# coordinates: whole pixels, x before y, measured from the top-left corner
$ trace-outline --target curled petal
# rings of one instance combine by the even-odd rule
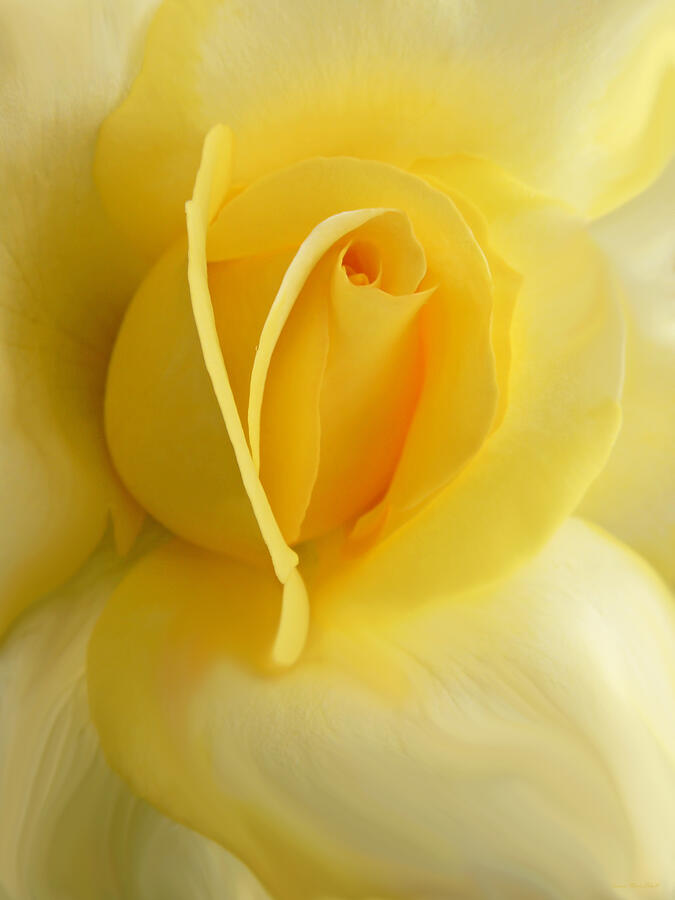
[[[409,605],[412,598],[424,599],[448,591],[468,588],[503,576],[539,550],[551,534],[570,515],[606,461],[618,431],[620,416],[618,403],[623,375],[623,324],[616,285],[601,253],[586,232],[585,224],[485,161],[456,158],[419,164],[415,171],[452,195],[469,198],[483,216],[491,245],[522,277],[509,329],[511,360],[508,371],[508,399],[500,422],[460,474],[410,517],[396,508],[396,480],[392,488],[392,512],[379,541],[340,572],[343,591],[349,583],[358,602]]]
[[[283,586],[283,595],[279,627],[273,649],[274,658],[281,664],[292,663],[303,648],[308,625],[308,598],[302,578],[297,571],[298,556],[287,544],[259,478],[236,403],[227,367],[219,340],[209,285],[206,246],[208,226],[222,202],[229,186],[231,163],[231,133],[222,126],[217,126],[207,135],[192,198],[186,205],[188,244],[188,278],[193,315],[205,364],[227,431],[245,489],[276,575]]]

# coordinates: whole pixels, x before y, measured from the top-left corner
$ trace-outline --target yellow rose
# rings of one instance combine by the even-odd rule
[[[270,3],[227,0],[69,0],[58,13],[27,3],[7,8],[8,77],[0,95],[3,128],[3,341],[4,582],[0,618],[6,628],[39,597],[50,597],[15,623],[0,652],[1,794],[0,886],[9,897],[261,897],[295,900],[334,897],[633,897],[645,888],[666,899],[675,889],[675,690],[673,597],[639,552],[670,581],[675,551],[672,273],[675,128],[671,2],[548,5],[436,2]]]

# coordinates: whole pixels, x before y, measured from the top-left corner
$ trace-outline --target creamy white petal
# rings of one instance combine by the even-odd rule
[[[104,601],[124,572],[108,540],[75,579],[26,615],[9,636],[0,653],[0,896],[9,900],[219,900],[264,900],[267,896],[244,866],[219,846],[167,818],[136,797],[106,763],[89,716],[84,670],[87,640]]]
[[[602,212],[637,192],[657,174],[673,148],[675,129],[673,121],[675,14],[671,0],[538,0],[338,0],[332,3],[315,0],[172,0],[163,4],[151,28],[144,67],[127,100],[103,126],[97,162],[98,177],[109,208],[140,245],[157,253],[182,225],[183,205],[190,195],[205,133],[220,121],[232,129],[235,139],[235,182],[240,183],[311,156],[344,155],[383,160],[406,166],[421,158],[469,152],[493,160],[525,180],[581,208]]]
[[[605,900],[643,896],[629,883],[659,883],[649,896],[665,900],[675,892],[675,620],[672,597],[652,569],[621,544],[578,520],[569,520],[540,555],[507,582],[405,614],[350,603],[350,596],[315,602],[313,631],[303,659],[281,676],[258,669],[245,638],[253,627],[265,628],[264,573],[246,575],[238,564],[212,561],[175,543],[159,550],[128,577],[107,606],[91,642],[89,680],[94,716],[109,758],[141,794],[236,852],[280,899],[293,900],[329,895],[519,900]],[[262,597],[242,592],[257,579]]]
[[[581,505],[581,513],[597,522],[637,549],[671,582],[675,584],[675,160],[648,192],[595,224],[594,233],[615,265],[623,286],[627,321],[626,371],[622,402],[623,418],[621,431],[609,461]]]
[[[122,310],[140,271],[140,261],[108,220],[93,183],[92,166],[96,134],[104,117],[119,101],[139,65],[144,31],[156,0],[3,0],[0,10],[0,314],[0,632],[30,601],[74,573],[103,535],[109,507],[114,506],[122,520],[129,504],[110,470],[102,436],[101,390],[110,348]]]

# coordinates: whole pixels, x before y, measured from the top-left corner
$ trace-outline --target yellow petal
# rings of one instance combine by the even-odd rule
[[[224,895],[233,900],[263,900],[267,896],[241,863],[211,841],[165,817],[137,797],[106,764],[89,712],[85,679],[85,655],[91,630],[106,600],[124,573],[111,540],[105,542],[75,579],[49,597],[16,628],[0,650],[0,683],[3,687],[0,708],[0,793],[2,800],[0,855],[0,895],[15,900],[61,900],[123,897],[127,900],[221,900]]]
[[[430,292],[394,297],[384,291],[414,292],[426,270],[425,256],[404,213],[379,209],[363,209],[334,214],[320,222],[304,240],[283,279],[260,336],[252,371],[249,407],[249,436],[253,459],[261,458],[261,479],[287,541],[307,538],[340,524],[376,500],[387,487],[409,423],[411,408],[419,390],[417,337],[413,332],[407,342],[402,339],[406,328]],[[377,254],[378,271],[372,286],[356,285],[347,278],[341,261],[350,251]],[[292,210],[285,232],[295,225]]]
[[[296,248],[262,256],[246,257],[208,264],[208,279],[219,342],[227,367],[237,408],[242,421],[247,423],[251,375],[258,345],[270,309],[286,272],[294,257]]]
[[[106,395],[106,430],[111,453],[122,478],[143,507],[174,532],[211,549],[264,563],[271,558],[279,579],[286,585],[297,563],[297,556],[285,543],[261,485],[250,454],[241,419],[248,403],[248,385],[259,331],[288,260],[286,253],[208,266],[205,251],[205,231],[227,192],[231,153],[229,132],[220,126],[208,135],[192,201],[187,205],[188,251],[180,241],[163,256],[141,285],[126,314],[109,367]],[[280,632],[293,647],[301,646],[307,626],[307,597],[294,577],[285,594]],[[278,655],[286,660],[290,654],[277,643]]]
[[[107,442],[117,470],[134,497],[151,514],[174,533],[212,549],[252,559],[265,559],[266,553],[241,477],[228,433],[210,383],[193,318],[187,274],[187,254],[184,244],[179,244],[162,257],[142,283],[129,306],[117,338],[108,371],[105,404]],[[228,284],[236,289],[235,302],[219,304],[219,309],[241,309],[242,283],[245,279],[249,289],[260,286],[267,270],[258,266],[255,271],[249,267],[238,280],[229,272]],[[246,361],[232,367],[237,374],[246,368]],[[255,340],[245,329],[240,344],[246,346],[248,336]],[[212,279],[222,288],[223,277],[218,273]]]
[[[2,76],[0,88],[1,147],[0,152],[0,295],[0,443],[1,449],[0,534],[0,631],[36,597],[70,575],[97,544],[105,528],[108,508],[125,505],[108,460],[103,438],[101,409],[106,363],[121,313],[140,271],[140,262],[107,219],[91,177],[95,137],[103,117],[118,103],[140,61],[137,52],[154,1],[65,0],[57,5],[11,2],[2,8]]]
[[[607,465],[584,499],[581,508],[582,514],[593,519],[641,552],[671,583],[675,583],[675,271],[673,265],[675,250],[675,162],[648,192],[625,207],[597,223],[593,232],[608,254],[621,279],[628,322],[626,375],[622,398],[622,428]]]
[[[96,626],[90,647],[89,686],[94,718],[110,761],[143,797],[237,852],[280,900],[331,895],[504,897],[515,900],[530,896],[588,897],[610,895],[616,883],[658,881],[664,897],[675,889],[672,835],[675,825],[675,628],[671,596],[645,564],[621,546],[580,522],[571,521],[520,574],[478,594],[447,597],[423,611],[379,615],[343,594],[342,603],[318,613],[307,653],[292,670],[272,678],[256,663],[271,627],[268,594],[278,588],[271,577],[180,545],[165,546],[140,564],[118,589]]]
[[[224,198],[227,186],[226,174],[230,171],[231,135],[223,126],[216,126],[207,136],[192,199],[186,206],[188,241],[188,276],[192,308],[206,368],[228,433],[244,486],[279,579],[284,583],[297,563],[297,556],[285,543],[253,464],[220,346],[209,287],[206,252],[206,235],[209,222]]]
[[[485,191],[479,198],[472,194],[473,200],[469,200],[464,192],[450,190],[442,177],[436,178],[429,169],[428,165],[418,164],[421,176],[440,190],[447,191],[477,240],[487,261],[492,281],[493,299],[491,325],[492,348],[495,359],[495,373],[498,389],[497,409],[492,428],[499,426],[508,402],[508,388],[511,357],[511,346],[510,335],[513,313],[523,278],[507,264],[490,243],[490,233],[485,213],[475,205],[477,202],[490,204],[494,199],[487,196]]]
[[[429,168],[438,184],[443,176],[451,193],[461,185],[468,193],[475,182],[491,200],[492,208],[475,200],[489,223],[490,241],[497,251],[523,278],[512,321],[508,403],[500,425],[459,475],[412,518],[391,524],[399,527],[340,573],[369,605],[379,596],[386,607],[396,601],[408,606],[411,600],[487,582],[515,568],[537,551],[574,508],[607,459],[618,429],[623,356],[622,321],[615,290],[603,258],[580,222],[523,188],[492,165],[475,160],[466,167],[451,160]]]
[[[562,0],[554,8],[524,0],[438,3],[392,0],[385,4],[346,0],[338,5],[299,0],[289,5],[250,0],[243,7],[218,0],[172,0],[165,2],[152,26],[142,71],[128,98],[103,127],[97,163],[98,180],[111,211],[140,244],[156,256],[182,229],[183,204],[189,197],[204,135],[219,120],[231,125],[239,149],[235,180],[240,185],[295,161],[318,155],[347,155],[387,161],[406,167],[419,158],[467,151],[493,160],[524,179],[585,209],[606,209],[642,188],[658,171],[673,150],[672,104],[673,10],[671,0],[611,1],[591,5]]]
[[[146,510],[137,503],[124,487],[122,483],[118,481],[110,499],[110,512],[115,540],[115,544],[121,557],[126,555],[132,548],[143,527],[146,516]]]
[[[318,255],[325,251],[317,234],[313,231],[289,267],[260,336],[255,355],[248,412],[249,438],[253,460],[258,465],[261,479],[282,531],[289,543],[296,543],[315,480],[319,461],[320,435],[319,401],[328,351],[328,309],[325,300],[325,291],[331,259],[321,260],[313,271],[297,271],[306,243],[314,244]]]
[[[251,373],[248,413],[248,433],[253,461],[261,476],[282,531],[291,543],[296,540],[316,477],[319,455],[319,401],[328,351],[328,311],[325,301],[329,292],[332,258],[321,260],[339,239],[383,215],[382,209],[357,209],[317,218],[316,227],[307,227],[307,215],[298,226],[298,210],[288,208],[289,221],[284,224],[282,241],[292,240],[291,234],[297,235],[301,245],[284,275],[259,336],[255,341],[256,350]],[[238,232],[242,218],[250,233],[256,215],[280,200],[274,179],[271,185],[252,190],[225,207],[208,235],[211,252],[216,257],[227,256],[232,247],[223,232],[230,228]],[[281,176],[283,186],[298,187],[293,174]],[[257,246],[269,249],[263,234]],[[327,209],[333,198],[319,201]],[[247,250],[258,258],[260,249]]]
[[[335,261],[330,287],[330,347],[322,387],[320,405],[321,436],[320,463],[310,502],[302,527],[302,537],[307,538],[327,532],[371,507],[387,490],[400,459],[422,383],[423,364],[418,314],[435,289],[414,292],[424,274],[425,265],[403,294],[388,293],[375,283],[357,283],[344,266],[345,255],[355,248],[353,243]],[[419,246],[411,233],[397,248],[402,257],[410,252],[410,237]],[[399,213],[383,217],[379,220],[408,219]],[[355,242],[364,241],[363,230],[353,236]],[[392,236],[382,235],[382,241],[392,240]]]

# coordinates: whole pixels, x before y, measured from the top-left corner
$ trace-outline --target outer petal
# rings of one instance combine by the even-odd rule
[[[411,615],[377,615],[347,595],[331,608],[319,607],[312,644],[300,663],[281,677],[266,677],[256,665],[256,641],[264,645],[266,596],[262,576],[173,545],[150,557],[123,583],[100,618],[90,648],[89,683],[94,717],[109,759],[141,795],[237,852],[279,897],[291,900],[322,895],[414,897],[589,898],[638,897],[638,892],[611,886],[631,882],[659,882],[658,898],[670,898],[675,882],[672,836],[675,828],[675,627],[671,596],[649,568],[628,550],[579,521],[570,520],[537,559],[499,587],[446,601]]]
[[[648,193],[596,224],[595,235],[606,249],[623,279],[628,327],[626,376],[622,400],[623,420],[622,429],[608,464],[582,503],[582,513],[595,520],[643,553],[669,581],[675,581],[675,161]]]
[[[217,845],[167,819],[133,795],[105,763],[89,715],[84,677],[85,648],[93,625],[106,598],[123,573],[108,540],[80,574],[18,626],[0,653],[0,895],[12,900],[178,900],[263,900],[267,896],[243,866]]]
[[[97,174],[110,208],[142,245],[156,254],[178,231],[205,133],[220,120],[233,128],[237,148],[236,179],[245,183],[268,171],[314,155],[353,155],[408,165],[418,157],[464,152],[487,156],[531,182],[582,207],[609,207],[642,187],[660,168],[674,145],[672,108],[673,10],[671,0],[613,0],[591,4],[557,0],[543,2],[487,0],[427,0],[374,3],[350,0],[318,5],[314,0],[225,2],[221,0],[166,0],[151,30],[143,71],[131,94],[102,130]]]
[[[107,221],[91,179],[94,139],[101,121],[125,89],[138,62],[139,40],[155,0],[68,0],[55,4],[8,0],[0,11],[2,43],[0,186],[0,432],[1,457],[0,536],[0,630],[32,598],[73,572],[102,536],[109,503],[117,510],[120,541],[133,529],[134,511],[116,488],[106,458],[101,429],[101,395],[107,355],[123,304],[140,265]]]

